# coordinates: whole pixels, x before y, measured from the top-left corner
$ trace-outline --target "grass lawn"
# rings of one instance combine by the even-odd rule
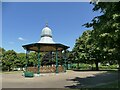
[[[105,85],[101,85],[94,87],[97,88],[119,88],[120,86],[120,81],[114,81],[114,82],[103,84]]]
[[[7,74],[11,74],[14,73],[12,74],[17,73],[23,73],[23,71],[9,71],[11,72],[5,71],[7,72],[2,71],[1,73]]]

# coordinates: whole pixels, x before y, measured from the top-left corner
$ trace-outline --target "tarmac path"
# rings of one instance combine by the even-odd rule
[[[36,76],[32,78],[24,78],[26,77],[22,76],[22,73],[13,73],[7,74],[3,73],[2,76],[2,88],[76,88],[93,87],[101,84],[108,83],[113,81],[118,80],[118,73],[116,72],[99,71],[98,71],[67,71],[66,73],[62,73],[56,74],[55,73],[43,74],[40,76]]]

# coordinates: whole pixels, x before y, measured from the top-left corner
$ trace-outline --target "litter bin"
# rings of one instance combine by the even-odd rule
[[[68,64],[68,70],[72,69],[71,68],[71,64]]]
[[[25,77],[34,77],[34,73],[29,71],[25,71],[24,74]]]

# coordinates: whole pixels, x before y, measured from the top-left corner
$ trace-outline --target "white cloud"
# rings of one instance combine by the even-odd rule
[[[25,39],[21,37],[19,37],[18,40],[23,41],[25,41]]]

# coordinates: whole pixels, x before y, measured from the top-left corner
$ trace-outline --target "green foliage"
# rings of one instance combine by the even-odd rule
[[[38,61],[37,57],[38,53],[34,52],[30,52],[29,54],[29,58],[27,59],[29,59],[28,64],[28,66],[37,66],[37,61],[38,63],[37,59]]]
[[[117,65],[111,65],[105,66],[101,65],[98,67],[102,70],[108,70],[117,69],[118,68]]]
[[[83,36],[81,36],[77,39],[74,47],[72,51],[74,56],[74,61],[75,59],[74,63],[79,63],[77,64],[82,63],[86,63],[91,64],[95,63],[96,65],[96,70],[98,70],[98,62],[99,64],[100,60],[103,60],[103,52],[100,48],[99,46],[98,48],[98,43],[96,43],[96,39],[94,35],[94,30],[89,30],[85,31],[82,35]],[[79,68],[79,65],[78,66]]]
[[[0,57],[5,51],[5,49],[0,47]]]
[[[71,67],[73,70],[77,70],[75,69],[80,70],[96,70],[95,65],[95,64],[90,65],[90,64],[81,63],[80,63],[78,68],[77,65],[78,64],[72,64]],[[106,65],[100,64],[99,67],[100,70],[117,70],[118,66],[119,65]]]
[[[72,64],[71,68],[74,70],[76,69],[81,70],[90,70],[92,67],[88,64],[80,63],[78,68],[77,65],[78,64]]]
[[[89,23],[87,23],[83,26],[89,27],[87,28],[92,27],[93,27],[94,31],[93,29],[92,36],[90,37],[92,37],[94,42],[96,42],[92,45],[94,45],[96,49],[94,49],[95,53],[94,54],[95,58],[98,58],[95,60],[101,61],[99,62],[104,62],[101,60],[105,60],[103,61],[111,63],[116,63],[116,61],[119,65],[120,67],[120,42],[119,44],[120,40],[120,21],[119,23],[120,17],[120,10],[119,8],[120,2],[101,2],[95,3],[97,2],[92,2],[92,3],[94,6],[93,11],[97,11],[101,12],[102,15],[94,17],[92,21]]]
[[[80,62],[78,61],[82,62],[85,62],[85,59],[87,59],[87,53],[86,53],[90,47],[91,46],[87,44],[89,39],[90,39],[90,37],[91,31],[89,30],[87,31],[85,31],[82,36],[77,39],[76,38],[76,42],[75,45],[73,49],[73,53],[75,57],[76,62]]]
[[[36,52],[31,52],[27,54],[27,58],[25,53],[17,53],[13,50],[10,50],[6,51],[2,48],[0,48],[1,52],[0,55],[1,53],[2,68],[3,71],[11,71],[16,70],[20,68],[21,71],[24,67],[25,69],[27,64],[28,67],[34,67],[32,66],[37,67],[38,65],[38,53]],[[41,58],[40,62],[41,60],[40,64],[43,65],[50,65],[55,64],[55,53],[52,54],[51,52],[43,52],[41,53],[40,54],[40,60]],[[64,54],[65,53],[61,53],[59,52],[58,54],[59,64],[64,65],[62,64],[66,62],[64,62],[64,57],[62,57],[60,56]],[[69,52],[68,50],[67,52]]]
[[[17,59],[17,55],[15,51],[13,50],[10,50],[6,51],[4,54],[3,52],[2,61],[2,67],[3,71],[4,69],[9,71],[13,69],[15,66],[15,60]]]
[[[26,58],[25,53],[18,53],[17,56],[17,60],[15,61],[16,67],[21,67],[21,68],[25,66],[26,62]]]

